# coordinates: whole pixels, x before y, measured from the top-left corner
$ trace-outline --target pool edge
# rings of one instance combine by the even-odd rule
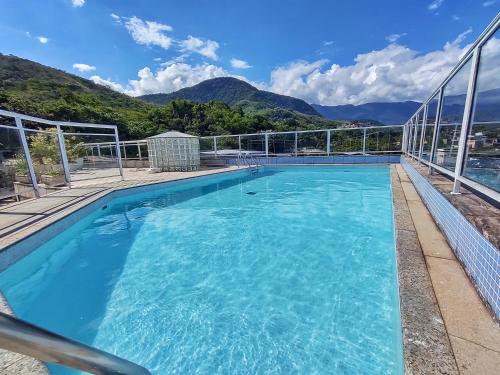
[[[445,324],[438,303],[413,221],[401,183],[394,165],[390,167],[395,239],[400,312],[404,370],[406,374],[427,374],[434,373],[437,369],[447,374],[459,374],[458,367]]]

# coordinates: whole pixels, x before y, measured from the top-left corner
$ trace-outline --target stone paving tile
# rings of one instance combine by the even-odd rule
[[[405,195],[407,201],[420,201],[420,197],[415,188],[411,182],[401,182],[401,185]]]
[[[492,318],[490,314],[479,298],[476,291],[458,262],[449,260],[432,257],[427,257],[427,261],[429,272],[433,281],[434,289],[439,302],[442,314],[446,323],[449,334],[474,342],[492,350],[500,351],[500,330]]]
[[[498,375],[500,372],[500,353],[498,352],[487,349],[481,346],[454,336],[450,336],[450,340],[454,351],[461,375]]]
[[[428,256],[432,256],[454,260],[456,259],[445,238],[433,220],[424,204],[420,201],[408,201],[409,208],[413,221],[415,227],[418,234],[418,239],[422,248],[423,253]]]

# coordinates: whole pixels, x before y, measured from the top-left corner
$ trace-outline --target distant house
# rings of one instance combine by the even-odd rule
[[[487,137],[481,132],[479,132],[472,135],[472,134],[468,136],[467,145],[469,149],[475,149],[484,147],[487,143]]]

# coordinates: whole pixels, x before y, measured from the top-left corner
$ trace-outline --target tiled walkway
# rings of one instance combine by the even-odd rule
[[[448,334],[460,374],[465,375],[480,375],[498,374],[500,367],[500,329],[480,299],[476,291],[459,263],[456,259],[446,240],[436,225],[402,167],[397,164],[396,169],[398,173],[414,226],[421,246],[437,300]]]

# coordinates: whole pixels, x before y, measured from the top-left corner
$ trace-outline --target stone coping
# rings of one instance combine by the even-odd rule
[[[453,187],[453,181],[446,176],[436,171],[429,175],[429,167],[418,162],[411,158],[406,156],[405,160],[410,164],[440,192],[454,207],[458,209],[465,218],[473,225],[477,228],[480,233],[498,249],[500,249],[500,209],[477,194],[470,190],[463,184],[459,194],[451,194]]]
[[[398,271],[404,364],[406,374],[445,374],[454,375],[459,373],[446,328],[443,321],[424,257],[402,185],[395,167],[391,166],[391,178],[396,244]]]

